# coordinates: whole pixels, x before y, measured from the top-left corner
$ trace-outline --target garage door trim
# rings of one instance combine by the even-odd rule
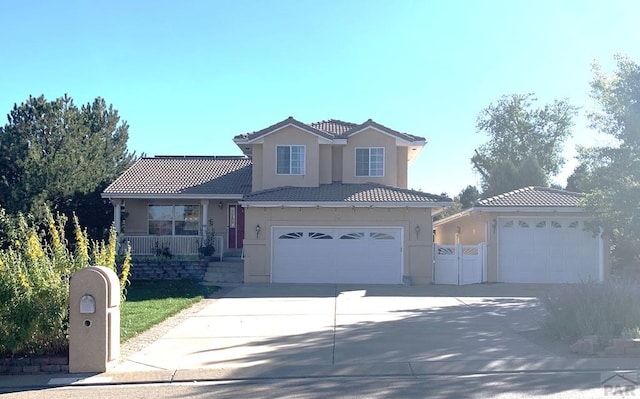
[[[396,225],[350,225],[346,226],[342,225],[272,225],[270,228],[270,272],[269,281],[273,284],[274,276],[275,254],[276,236],[275,231],[278,229],[301,229],[305,230],[320,229],[352,230],[363,229],[371,230],[372,229],[392,229],[398,231],[399,253],[400,251],[399,264],[397,270],[397,277],[394,283],[401,284],[404,276],[404,253],[405,249],[404,232],[404,227]]]

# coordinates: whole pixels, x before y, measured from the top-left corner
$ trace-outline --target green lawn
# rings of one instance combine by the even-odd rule
[[[204,287],[193,281],[187,280],[169,281],[156,280],[152,281],[134,281],[128,289],[127,294],[127,300],[121,305],[121,343],[126,341],[184,309],[201,300],[208,294],[214,292],[218,288],[212,287]]]

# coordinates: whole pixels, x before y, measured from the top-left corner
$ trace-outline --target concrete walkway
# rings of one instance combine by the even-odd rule
[[[49,385],[139,382],[166,382],[206,380],[350,376],[415,376],[433,374],[462,374],[529,371],[606,370],[637,370],[640,362],[633,358],[617,359],[583,358],[560,356],[524,338],[519,332],[537,328],[541,313],[537,299],[549,287],[521,285],[486,284],[463,287],[437,286],[416,287],[394,286],[296,285],[245,285],[232,290],[221,298],[214,300],[170,330],[163,336],[106,373],[94,376],[36,376],[31,379],[47,379]],[[0,386],[7,386],[7,379],[0,376]]]

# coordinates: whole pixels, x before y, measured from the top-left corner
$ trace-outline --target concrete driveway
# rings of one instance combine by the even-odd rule
[[[352,366],[415,373],[421,369],[444,365],[480,363],[485,365],[497,360],[527,364],[553,358],[554,354],[522,337],[518,332],[537,328],[541,313],[536,297],[545,290],[544,286],[488,284],[458,287],[448,286],[405,287],[401,286],[295,285],[244,285],[233,290],[224,297],[213,300],[201,311],[174,328],[161,338],[119,365],[116,370],[168,370],[213,368],[225,370],[225,376],[234,375],[230,370],[241,371],[279,368],[302,371],[320,367]]]

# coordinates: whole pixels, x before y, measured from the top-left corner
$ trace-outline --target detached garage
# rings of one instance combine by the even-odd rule
[[[574,217],[552,217],[546,218],[518,216],[514,217],[498,217],[498,281],[522,283],[574,283],[582,281],[601,281],[600,266],[601,239],[584,229],[585,219]]]
[[[583,281],[603,281],[608,273],[608,253],[605,239],[585,229],[589,216],[578,204],[583,194],[542,187],[528,187],[479,201],[472,208],[434,223],[435,245],[471,245],[486,243],[487,281],[492,282],[523,283],[575,283]]]

